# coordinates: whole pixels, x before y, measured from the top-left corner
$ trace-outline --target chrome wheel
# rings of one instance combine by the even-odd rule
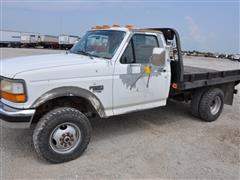
[[[65,154],[71,152],[80,144],[81,140],[81,132],[78,126],[72,123],[63,123],[59,125],[52,131],[49,141],[50,145],[50,146],[55,152]]]
[[[216,115],[219,111],[221,107],[222,101],[221,103],[221,98],[218,96],[216,96],[212,102],[211,107],[210,105],[210,110],[212,115]]]

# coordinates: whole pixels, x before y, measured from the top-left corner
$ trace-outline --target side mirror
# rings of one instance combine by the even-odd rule
[[[152,64],[156,66],[161,66],[165,65],[166,52],[164,48],[154,48],[153,51],[152,56],[150,61],[151,63]]]

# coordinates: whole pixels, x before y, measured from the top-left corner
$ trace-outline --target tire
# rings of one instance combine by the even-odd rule
[[[221,113],[223,108],[224,102],[224,94],[222,90],[217,88],[211,88],[203,94],[199,104],[199,114],[201,119],[208,122],[211,122],[217,119]]]
[[[90,123],[87,117],[79,111],[73,108],[66,107],[62,107],[53,110],[49,112],[41,118],[36,127],[33,134],[33,142],[35,149],[37,153],[41,158],[45,159],[50,162],[55,163],[60,163],[72,160],[78,157],[84,152],[88,145],[90,141],[92,128]]]
[[[193,94],[191,102],[191,109],[190,107],[191,113],[192,115],[198,118],[200,117],[199,110],[199,104],[202,97],[202,96],[206,90],[205,88],[201,88],[203,89],[196,90]]]

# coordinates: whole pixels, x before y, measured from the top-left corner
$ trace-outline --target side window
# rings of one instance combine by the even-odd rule
[[[156,36],[152,35],[139,34],[135,34],[132,38],[125,50],[120,60],[121,63],[126,64],[133,63],[137,63],[142,64],[149,63],[149,60],[152,55],[153,49],[155,47],[159,47],[158,41]]]
[[[159,47],[157,37],[152,35],[136,34],[131,38],[133,39],[133,43],[135,52],[135,55],[136,63],[149,63],[149,59],[152,55],[153,49],[155,47]]]
[[[125,50],[120,60],[121,63],[126,64],[133,63],[135,62],[134,57],[133,51],[132,40],[131,40]]]

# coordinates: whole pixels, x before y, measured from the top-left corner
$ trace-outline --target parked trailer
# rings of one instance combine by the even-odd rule
[[[62,34],[61,36],[60,34],[58,41],[59,39],[59,44],[60,48],[65,49],[69,49],[73,46],[75,42],[79,40],[79,37],[78,36],[70,35],[66,35]]]
[[[40,34],[38,33],[21,33],[21,44],[25,47],[34,47],[39,43],[40,39]]]
[[[40,35],[40,41],[41,42],[37,43],[45,48],[58,48],[59,46],[58,42],[58,38],[57,36],[49,35]]]
[[[4,30],[0,30],[0,47],[20,47],[21,42],[20,39],[21,35],[20,37],[20,32],[18,31]]]

